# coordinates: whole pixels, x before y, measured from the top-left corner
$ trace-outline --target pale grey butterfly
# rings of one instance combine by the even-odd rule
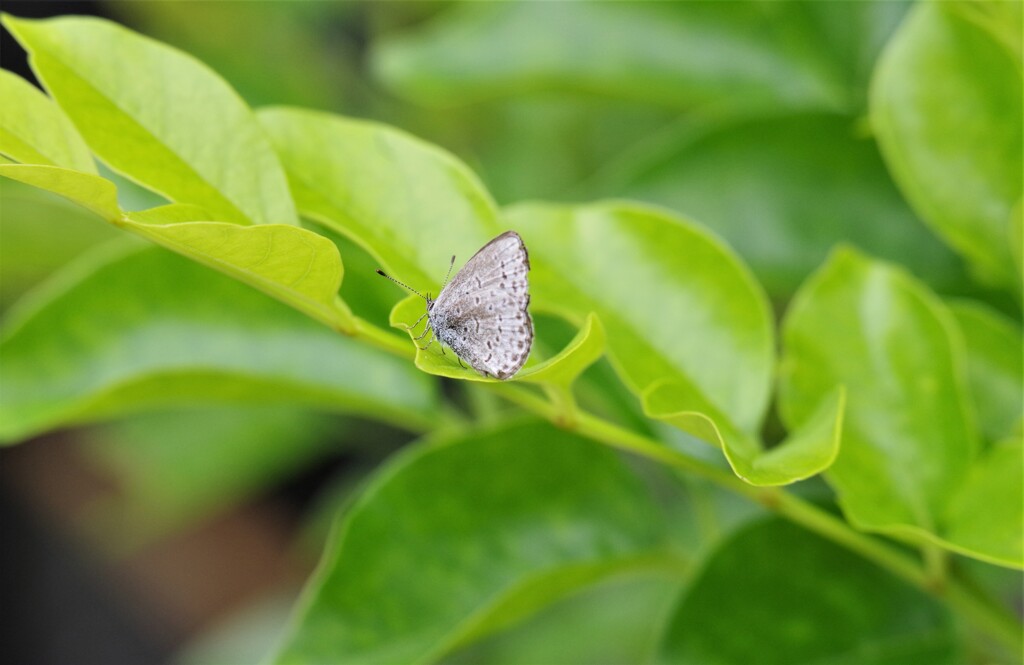
[[[410,328],[414,329],[426,317],[427,323],[416,341],[430,335],[423,351],[436,341],[452,349],[460,361],[464,360],[482,375],[504,380],[511,378],[521,369],[529,354],[534,336],[532,320],[528,311],[530,298],[527,277],[530,265],[527,250],[520,236],[514,231],[507,231],[485,245],[448,281],[455,259],[453,255],[445,281],[437,298],[422,294],[380,270],[378,273],[426,300],[426,312]]]

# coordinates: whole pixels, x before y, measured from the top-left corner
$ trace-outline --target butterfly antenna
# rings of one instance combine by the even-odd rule
[[[451,259],[450,265],[444,281],[442,285],[441,289],[442,291],[447,284],[453,268],[455,259],[455,255],[453,255]]]
[[[388,275],[381,270],[377,268],[376,273],[388,279],[409,291],[419,296],[425,300],[429,301],[429,299],[418,291],[409,286],[402,282]]]

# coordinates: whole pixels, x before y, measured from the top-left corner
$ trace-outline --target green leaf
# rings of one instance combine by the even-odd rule
[[[1024,176],[1021,148],[1024,111],[1019,47],[1015,53],[1000,36],[1005,32],[1019,36],[1020,18],[1009,12],[1003,17],[992,11],[994,23],[988,26],[967,18],[959,5],[951,3],[918,3],[883,53],[872,86],[871,120],[885,157],[901,189],[925,221],[951,246],[963,254],[983,279],[1006,286],[1019,287],[1019,277],[1013,262],[1009,235],[1013,207],[1021,200]]]
[[[0,153],[19,163],[59,166],[95,174],[96,168],[85,142],[62,111],[37,88],[11,72],[0,70],[0,97],[5,101],[0,107]]]
[[[98,224],[90,212],[46,191],[5,178],[0,178],[0,209],[3,215],[0,223],[0,301],[5,307],[16,297],[60,267],[69,262],[89,247],[121,234],[115,229],[105,224]]]
[[[784,485],[813,476],[827,469],[834,461],[839,451],[845,398],[845,392],[841,389],[835,390],[823,400],[812,416],[783,442],[769,449],[755,437],[737,430],[722,413],[704,399],[693,387],[671,380],[653,384],[643,397],[644,412],[648,416],[668,422],[688,433],[721,448],[734,472],[749,483],[761,486]]]
[[[783,324],[785,356],[781,369],[780,406],[783,419],[791,428],[806,423],[820,397],[842,383],[847,389],[848,399],[841,452],[827,474],[848,519],[860,528],[938,543],[962,553],[1001,565],[1024,566],[1024,551],[978,550],[972,543],[957,541],[946,520],[951,498],[966,484],[979,450],[966,388],[965,353],[952,316],[935,296],[903,272],[850,251],[841,250],[797,293]],[[990,509],[1003,515],[1012,508],[1000,504]]]
[[[351,323],[351,314],[335,301],[344,275],[341,258],[334,243],[317,233],[293,226],[277,224],[244,227],[229,223],[200,221],[165,224],[136,223],[138,216],[131,212],[121,226],[178,253],[233,277],[256,288],[320,321],[342,325]],[[192,212],[176,209],[175,213],[183,215]]]
[[[853,7],[821,11],[811,3],[729,3],[522,3],[472,4],[455,8],[415,31],[384,40],[375,50],[373,65],[384,83],[416,101],[449,106],[501,95],[515,95],[552,89],[597,94],[686,109],[705,103],[717,111],[744,111],[777,108],[842,108],[859,100],[859,84],[884,36],[904,10],[902,3],[850,3]],[[848,37],[852,25],[860,28],[855,39]]]
[[[558,354],[531,367],[525,367],[517,377],[525,382],[557,386],[568,390],[578,377],[604,354],[606,343],[606,334],[597,315],[590,312],[576,335]]]
[[[66,269],[24,302],[5,324],[0,342],[0,393],[0,440],[12,443],[56,427],[99,420],[148,409],[214,403],[296,403],[381,418],[412,429],[427,427],[436,417],[435,385],[405,362],[352,341],[237,282],[159,248],[150,248],[134,253],[99,254]]]
[[[284,164],[301,213],[347,236],[376,258],[391,275],[424,292],[439,286],[453,254],[467,259],[502,230],[493,201],[475,175],[454,157],[403,132],[372,122],[351,120],[329,114],[296,109],[276,108],[259,111],[259,118],[271,136]]]
[[[533,307],[580,322],[592,311],[598,315],[606,332],[610,360],[632,391],[639,396],[656,381],[676,380],[693,386],[742,432],[756,431],[767,406],[774,358],[770,311],[763,293],[746,268],[725,245],[700,228],[660,210],[623,202],[608,202],[576,207],[533,204],[514,206],[504,217],[519,231],[531,254],[531,290]]]
[[[1021,346],[1022,330],[1018,324],[986,307],[969,301],[957,301],[949,304],[966,344],[968,379],[981,435],[988,441],[996,441],[1019,429],[1024,413],[1024,353]]]
[[[823,261],[837,242],[848,242],[873,255],[901,262],[916,274],[943,291],[963,291],[968,279],[960,259],[917,219],[889,177],[874,142],[858,134],[853,118],[832,114],[804,113],[726,123],[682,123],[662,135],[654,147],[618,164],[586,190],[590,193],[620,195],[665,205],[712,228],[747,261],[771,295],[787,300],[800,284]]]
[[[1015,438],[1000,442],[985,451],[974,465],[967,479],[950,501],[946,517],[948,540],[969,551],[1001,553],[1018,568],[1024,567],[1024,454],[1024,440],[1018,432]]]
[[[64,17],[39,21],[3,16],[3,23],[29,52],[33,69],[96,154],[116,171],[174,201],[204,206],[220,221],[297,224],[294,207],[278,159],[250,110],[225,81],[192,57],[105,20],[82,17]]]
[[[340,523],[313,579],[307,588],[293,629],[276,661],[283,665],[330,662],[388,663],[431,662],[469,638],[508,623],[579,586],[613,571],[669,565],[674,559],[663,553],[660,512],[643,486],[611,451],[545,424],[524,424],[413,445],[387,464]]]
[[[56,166],[9,164],[0,164],[0,176],[50,191],[86,208],[108,221],[117,223],[122,214],[118,204],[116,187],[107,179],[94,175]]]
[[[107,548],[136,547],[222,512],[286,477],[314,458],[327,452],[327,432],[338,429],[339,421],[291,406],[245,405],[169,411],[138,416],[88,432],[83,454],[115,479],[117,493],[103,498],[88,512],[89,523]]]
[[[965,662],[956,630],[950,615],[938,602],[853,553],[800,528],[777,519],[762,521],[746,528],[722,545],[687,589],[667,623],[658,662],[672,665],[736,664],[791,665],[795,663],[828,663],[832,665],[949,664]]]

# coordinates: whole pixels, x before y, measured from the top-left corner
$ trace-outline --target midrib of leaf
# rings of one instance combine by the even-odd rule
[[[43,55],[72,75],[94,94],[109,104],[122,118],[128,124],[146,136],[151,137],[164,154],[164,158],[172,161],[193,176],[220,203],[228,207],[237,217],[229,221],[244,220],[247,224],[254,222],[201,173],[194,168],[173,150],[158,133],[154,132],[137,120],[121,106],[117,99],[108,95],[106,91],[96,87],[90,79],[82,75],[79,70],[59,57],[51,50],[38,49],[36,53]],[[167,193],[150,184],[138,180],[133,174],[123,171],[101,156],[97,155],[112,168],[128,179],[151,191],[159,194],[170,201],[199,204],[209,207],[209,201],[179,201]],[[32,67],[38,77],[45,82],[46,78],[36,67]]]

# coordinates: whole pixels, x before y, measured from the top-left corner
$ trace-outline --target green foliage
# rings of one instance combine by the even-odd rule
[[[1020,623],[964,575],[964,561],[1024,569],[1024,516],[1020,297],[1021,165],[1020,41],[1013,6],[966,3],[894,3],[487,3],[458,6],[402,32],[373,35],[372,70],[395,94],[429,104],[463,105],[424,124],[443,136],[464,128],[469,147],[452,142],[498,181],[486,184],[458,157],[390,125],[288,106],[252,111],[223,79],[188,54],[104,20],[71,17],[36,22],[4,16],[3,23],[27,50],[45,93],[7,71],[0,74],[0,194],[4,207],[3,275],[22,275],[12,294],[54,271],[5,315],[0,332],[0,441],[11,445],[60,427],[122,418],[91,451],[125,482],[127,502],[97,509],[97,525],[127,519],[141,540],[236,502],[323,452],[324,411],[378,421],[424,435],[373,472],[339,519],[272,662],[436,662],[961,662],[965,653],[1017,654]],[[462,261],[509,227],[522,235],[531,258],[530,284],[538,337],[531,360],[512,381],[486,380],[437,347],[420,351],[405,335],[425,304],[372,274],[379,266],[419,291],[436,293],[452,253]],[[723,510],[724,497],[747,499],[778,515],[735,532],[752,511]],[[70,258],[108,234],[61,233],[72,222],[135,237]],[[498,206],[488,190],[550,192],[552,201]],[[469,103],[500,110],[492,127],[471,118]],[[435,376],[465,381],[447,402]],[[401,117],[392,105],[367,94],[366,108]],[[56,257],[33,267],[19,255],[41,250]],[[593,631],[586,644],[560,636]],[[824,482],[782,487],[820,474]],[[785,311],[779,334],[772,306]]]

